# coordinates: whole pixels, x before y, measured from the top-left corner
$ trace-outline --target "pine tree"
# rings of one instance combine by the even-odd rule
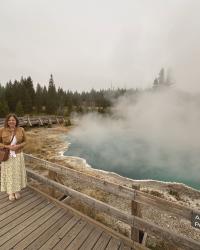
[[[153,84],[154,89],[155,87],[156,89],[159,85],[158,79],[156,77]]]
[[[32,80],[30,76],[28,78],[23,81],[23,86],[28,95],[30,99],[29,98],[30,107],[31,105],[30,111],[32,111],[33,107],[35,104],[35,92]]]
[[[43,108],[42,109],[46,111],[47,107],[48,97],[48,92],[46,86],[44,86],[42,93],[43,100],[42,101]]]
[[[6,84],[5,93],[5,100],[6,100],[10,111],[13,112],[15,111],[16,104],[16,100],[15,95],[16,95],[16,91],[13,90],[13,85],[11,81],[10,81]]]
[[[170,69],[167,70],[167,71],[165,84],[168,86],[171,86],[173,83],[172,77],[172,73]]]
[[[47,97],[47,99],[48,97],[46,106],[47,110],[47,113],[50,114],[55,114],[58,107],[57,104],[57,94],[56,89],[53,78],[53,75],[51,74],[49,82]]]
[[[58,90],[57,94],[58,104],[57,114],[60,115],[64,115],[64,110],[65,96],[66,93],[64,92],[62,88],[59,87]]]
[[[0,117],[3,118],[9,113],[9,108],[7,102],[3,100],[3,101],[0,102]]]
[[[160,86],[165,84],[165,72],[164,68],[162,68],[159,73],[158,82],[158,83]]]
[[[1,83],[0,85],[0,100],[5,100],[5,87],[1,86]]]
[[[24,112],[27,114],[30,114],[32,111],[32,103],[30,95],[27,89],[25,89],[22,102]]]
[[[172,85],[173,84],[171,75],[171,71],[169,70],[168,70],[166,75],[165,76],[165,72],[164,68],[162,68],[159,73],[159,75],[157,79],[156,77],[153,84],[153,88],[162,87],[168,87]]]
[[[39,83],[38,82],[36,89],[35,101],[35,105],[37,113],[40,113],[42,111],[43,101],[43,90]]]

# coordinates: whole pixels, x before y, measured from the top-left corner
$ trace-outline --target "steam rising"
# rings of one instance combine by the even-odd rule
[[[71,136],[77,140],[82,150],[86,150],[90,156],[100,160],[95,160],[95,167],[102,168],[102,162],[106,164],[103,168],[110,171],[114,171],[132,178],[147,179],[145,178],[156,179],[183,181],[188,184],[193,183],[197,184],[200,180],[199,170],[200,168],[200,156],[199,152],[200,146],[200,137],[199,133],[200,123],[200,115],[199,111],[200,103],[200,96],[179,91],[172,88],[173,89],[163,89],[156,91],[146,91],[138,95],[126,96],[119,99],[114,105],[112,118],[107,117],[103,117],[97,114],[90,114],[81,118],[79,122],[80,125],[72,131]],[[108,163],[112,163],[112,168]]]

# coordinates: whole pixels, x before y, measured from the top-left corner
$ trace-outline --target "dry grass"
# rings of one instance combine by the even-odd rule
[[[169,189],[169,191],[168,191],[170,195],[174,196],[176,199],[177,200],[179,200],[180,202],[181,198],[180,195],[178,191],[173,189]]]
[[[40,140],[39,136],[36,134],[31,134],[27,133],[27,140],[28,142],[25,147],[24,150],[25,153],[30,154],[36,155],[44,153],[43,152],[43,145],[42,140]]]
[[[142,191],[149,194],[160,198],[164,198],[164,194],[163,193],[156,190],[143,189]]]
[[[154,237],[149,237],[148,235],[147,242],[147,247],[151,249],[152,250],[180,250],[180,248],[173,246],[175,245],[171,245],[171,244],[166,242],[161,239]]]

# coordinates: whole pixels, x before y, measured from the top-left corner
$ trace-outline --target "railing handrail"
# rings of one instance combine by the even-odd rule
[[[42,164],[42,167],[55,172],[59,174],[66,175],[70,176],[74,178],[81,179],[81,181],[88,182],[105,191],[119,196],[145,205],[149,205],[154,207],[163,211],[191,221],[192,215],[200,212],[185,206],[168,201],[159,197],[154,196],[147,193],[120,185],[107,181],[103,180],[88,174],[63,166],[59,164],[50,162],[24,153],[26,160],[30,161],[34,161]]]
[[[87,204],[99,211],[104,212],[133,227],[135,227],[146,232],[151,235],[155,236],[159,236],[164,239],[172,243],[177,246],[182,247],[185,249],[200,250],[200,243],[194,240],[178,234],[171,231],[163,228],[153,223],[147,222],[143,219],[136,216],[130,215],[119,210],[114,207],[96,199],[72,189],[38,174],[33,171],[34,170],[26,169],[29,177],[58,189],[58,190]]]

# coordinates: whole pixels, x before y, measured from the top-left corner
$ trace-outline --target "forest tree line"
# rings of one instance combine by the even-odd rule
[[[59,87],[56,89],[52,74],[49,81],[48,87],[42,86],[38,83],[35,89],[31,77],[26,78],[22,77],[20,81],[15,80],[14,82],[9,81],[5,86],[0,84],[0,117],[5,117],[5,115],[11,112],[15,112],[18,116],[29,115],[53,114],[56,115],[70,115],[71,111],[82,112],[87,112],[93,110],[103,113],[109,108],[112,104],[111,100],[116,99],[126,93],[136,93],[139,91],[135,89],[128,90],[124,88],[101,90],[97,91],[93,89],[89,92],[85,92],[79,93],[77,91],[73,92],[69,90],[65,91]],[[158,78],[155,79],[153,85],[154,88],[165,84],[164,79],[164,69],[161,69]]]
[[[52,74],[49,81],[48,87],[42,86],[38,83],[35,89],[31,77],[24,78],[22,77],[20,81],[15,80],[14,82],[9,81],[5,86],[0,85],[0,117],[3,117],[10,112],[15,112],[18,116],[37,114],[48,114],[65,115],[69,115],[72,111],[81,112],[94,108],[95,108],[100,112],[104,112],[106,108],[111,107],[110,96],[116,98],[124,94],[127,91],[124,89],[110,90],[103,90],[97,91],[93,89],[89,92],[85,92],[79,93],[77,91],[73,92],[69,90],[65,91],[61,88],[56,89]]]

